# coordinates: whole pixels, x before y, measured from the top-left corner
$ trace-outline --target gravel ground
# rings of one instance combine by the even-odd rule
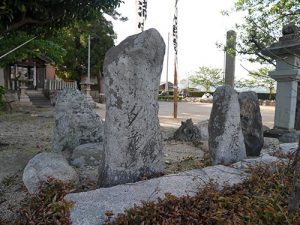
[[[0,113],[0,223],[9,222],[13,224],[15,219],[18,214],[20,207],[20,203],[28,194],[22,180],[22,172],[28,161],[35,155],[41,152],[50,151],[51,147],[51,141],[54,124],[53,112],[53,108],[34,108],[32,110],[9,114],[5,113]],[[191,144],[170,140],[178,126],[178,122],[171,127],[168,122],[168,126],[163,125],[161,128],[163,134],[165,159],[167,164],[166,173],[173,173],[179,171],[191,169],[199,166],[198,162],[202,160],[203,154],[202,149]],[[98,104],[97,112],[103,119],[105,114],[104,105]],[[203,149],[206,148],[204,143]]]

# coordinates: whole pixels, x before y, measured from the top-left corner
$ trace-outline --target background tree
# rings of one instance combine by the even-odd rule
[[[223,84],[224,83],[223,81],[222,70],[218,68],[213,68],[202,66],[204,67],[199,67],[199,68],[195,73],[190,76],[189,80],[190,80],[192,84],[199,85],[201,85],[204,89],[205,92],[209,92],[211,87],[213,87],[215,88]]]
[[[248,60],[252,62],[269,63],[274,65],[274,58],[267,57],[261,54],[261,50],[269,46],[273,43],[276,42],[281,35],[282,27],[285,25],[293,23],[299,27],[300,23],[300,7],[299,0],[235,0],[235,11],[245,13],[245,22],[237,25],[237,30],[239,34],[239,39],[237,45],[237,52],[247,56]],[[299,159],[299,148],[296,155],[294,164],[296,165],[294,169],[295,173],[294,191],[289,202],[289,209],[292,211],[299,208],[300,191],[299,180],[300,176]],[[297,96],[298,100],[297,105],[295,127],[299,130],[300,116],[300,92],[298,91]],[[299,91],[299,82],[298,84],[298,89]]]
[[[114,16],[118,16],[119,15],[114,9],[119,6],[122,0],[90,0],[86,1],[76,0],[52,0],[50,1],[40,0],[16,1],[4,0],[0,2],[0,37],[13,31],[20,30],[31,33],[35,33],[40,31],[51,30],[55,28],[67,26],[75,21],[73,20],[80,20],[91,21],[94,17],[94,12],[108,13]]]
[[[300,26],[300,7],[299,0],[236,0],[234,10],[236,12],[241,12],[245,15],[243,23],[236,25],[239,38],[237,44],[237,53],[247,56],[248,60],[252,62],[268,63],[275,64],[272,58],[262,55],[261,50],[269,46],[273,43],[277,41],[282,34],[282,26],[292,23]]]
[[[80,77],[87,74],[88,44],[88,36],[91,35],[91,76],[94,77],[99,76],[102,70],[103,63],[105,54],[114,44],[114,40],[116,36],[113,29],[112,23],[106,20],[102,14],[98,14],[96,20],[90,21],[75,21],[72,25],[59,30],[55,36],[60,36],[59,41],[67,53],[64,59],[63,65],[59,66],[58,69],[60,76],[65,79],[80,80]]]
[[[57,64],[62,64],[66,53],[65,49],[58,43],[56,41],[49,39],[36,38],[24,46],[17,50],[9,54],[0,60],[0,67],[4,67],[12,64],[18,61],[21,61],[25,59],[39,57],[43,57],[47,56],[50,59]],[[6,53],[15,47],[20,45],[30,39],[36,36],[21,31],[17,31],[10,34],[0,40],[0,56]]]
[[[255,88],[259,87],[266,88],[268,91],[269,95],[269,99],[271,99],[272,94],[276,91],[275,90],[276,81],[269,76],[268,75],[269,71],[272,70],[271,68],[267,67],[263,67],[255,71],[249,72],[248,76],[249,74],[250,79],[241,79],[237,81],[235,86],[239,88],[245,88],[243,87],[251,88]]]

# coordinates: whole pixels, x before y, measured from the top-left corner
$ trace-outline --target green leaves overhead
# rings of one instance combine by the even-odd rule
[[[19,30],[36,33],[36,28],[44,28],[38,31],[49,31],[54,29],[54,28],[66,26],[78,19],[89,21],[94,18],[95,12],[100,13],[104,12],[109,13],[113,13],[115,8],[119,6],[122,0],[91,0],[87,1],[75,0],[28,0],[30,1],[17,0],[13,1],[9,0],[3,0],[0,4],[0,35],[5,35],[12,31]]]
[[[269,46],[273,43],[276,42],[281,35],[282,26],[290,23],[294,23],[299,26],[300,24],[300,7],[299,0],[235,0],[235,11],[245,13],[245,23],[237,24],[236,26],[239,38],[237,45],[237,52],[246,56],[250,62],[273,63],[274,60],[261,54],[261,50]]]
[[[18,61],[21,61],[25,59],[39,57],[46,57],[50,58],[53,62],[58,63],[63,63],[63,59],[67,52],[58,44],[51,40],[42,38],[37,38],[35,39],[19,49],[11,53],[0,60],[0,66],[3,67],[9,65]],[[30,35],[25,32],[18,31],[10,34],[4,38],[0,39],[0,56],[4,54],[28,40],[34,37],[34,35]]]
[[[108,21],[104,18],[102,14],[99,14],[96,20],[91,21],[87,22],[85,21],[78,21],[74,23],[70,26],[64,28],[58,31],[54,36],[59,37],[56,41],[65,49],[67,53],[64,59],[64,64],[58,67],[61,76],[66,79],[73,79],[77,80],[83,75],[87,75],[88,43],[88,35],[92,36],[91,37],[91,76],[97,76],[102,69],[105,54],[114,44],[114,40],[116,37],[115,32],[114,34],[112,23]]]

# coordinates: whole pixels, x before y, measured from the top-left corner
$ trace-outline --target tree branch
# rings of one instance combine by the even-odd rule
[[[27,19],[25,13],[22,16],[22,20],[19,21],[15,23],[10,26],[7,27],[6,30],[1,32],[0,35],[3,35],[9,32],[20,28],[21,27],[26,25],[29,24],[44,25],[50,23],[50,22],[55,20],[64,15],[60,15],[54,18],[51,18],[43,21],[39,20],[36,20],[29,17]]]

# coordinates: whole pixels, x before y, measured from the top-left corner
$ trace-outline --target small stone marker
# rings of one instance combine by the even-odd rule
[[[217,88],[214,94],[212,111],[211,111],[209,123],[209,150],[211,155],[212,161],[214,165],[219,164],[223,164],[227,165],[229,164],[246,158],[246,151],[240,121],[240,108],[238,100],[238,96],[235,90],[229,86],[225,85]]]
[[[260,111],[259,102],[258,98],[255,92],[250,91],[248,92],[243,92],[239,94],[240,113],[242,130],[244,137],[244,141],[246,149],[247,156],[259,156],[262,148],[264,144],[263,130],[262,119]]]
[[[165,44],[160,34],[154,29],[150,29],[139,34],[128,37],[117,46],[109,50],[106,55],[104,63],[104,74],[106,102],[106,116],[104,129],[105,137],[104,141],[105,159],[105,170],[99,170],[99,185],[104,187],[131,182],[135,182],[146,176],[152,176],[163,172],[164,168],[164,162],[162,150],[162,139],[158,117],[158,92],[165,50]]]

